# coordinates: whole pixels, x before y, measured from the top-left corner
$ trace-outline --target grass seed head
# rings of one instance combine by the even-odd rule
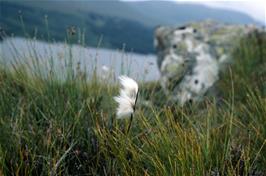
[[[133,113],[134,113],[135,106],[137,98],[138,90],[138,85],[136,81],[126,76],[120,76],[119,79],[122,86],[121,90],[120,88],[120,92],[119,96],[114,97],[114,99],[118,104],[117,113],[117,118],[119,119],[123,118],[128,117]]]

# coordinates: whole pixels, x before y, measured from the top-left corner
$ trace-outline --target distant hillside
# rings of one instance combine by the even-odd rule
[[[186,23],[190,21],[196,21],[203,20],[209,18],[223,22],[229,23],[246,24],[252,23],[257,24],[259,23],[249,16],[243,13],[230,10],[211,8],[203,5],[193,4],[184,4],[166,1],[143,1],[139,2],[129,2],[130,6],[137,10],[142,14],[150,18],[157,19],[156,23],[159,23],[169,25],[182,24]]]
[[[161,24],[169,24],[173,25],[186,23],[192,20],[193,21],[202,20],[207,18],[211,18],[220,21],[231,23],[245,24],[250,23],[259,23],[249,16],[243,13],[230,10],[219,9],[215,8],[211,8],[203,5],[195,4],[176,3],[168,1],[148,1],[126,2],[115,0],[94,0],[74,1],[76,0],[62,1],[58,0],[52,1],[48,1],[36,0],[34,1],[16,1],[17,4],[23,5],[28,7],[39,8],[46,10],[55,10],[62,13],[75,15],[89,12],[94,13],[105,16],[117,17],[129,20],[137,21],[145,25],[150,26],[155,26]],[[14,3],[14,0],[9,0],[9,1]]]
[[[25,30],[29,36],[37,35],[40,40],[52,40],[61,41],[65,40],[67,28],[75,26],[77,31],[85,29],[85,40],[87,45],[92,46],[97,46],[101,37],[103,37],[101,47],[120,49],[126,43],[126,50],[142,53],[153,53],[152,39],[154,27],[158,25],[178,25],[193,21],[202,20],[208,18],[212,18],[223,22],[243,24],[251,23],[258,24],[252,18],[242,13],[227,10],[215,9],[200,5],[186,4],[177,4],[172,2],[162,1],[123,2],[121,1],[67,1],[43,1],[39,0],[33,1],[10,1],[0,1],[1,10],[0,25],[10,36],[13,33],[18,36],[25,36]],[[20,16],[22,16],[25,25],[25,29],[22,27]],[[45,16],[48,16],[48,28],[45,22]]]
[[[153,28],[145,26],[140,22],[111,16],[106,16],[91,12],[79,12],[75,13],[66,11],[66,13],[54,10],[55,6],[54,5],[51,11],[46,8],[28,6],[20,3],[6,2],[0,2],[1,8],[0,24],[9,36],[13,34],[16,36],[23,36],[30,37],[37,36],[38,39],[56,41],[65,41],[67,34],[67,29],[75,27],[76,35],[72,36],[72,41],[79,41],[78,30],[85,31],[84,39],[87,45],[95,47],[99,45],[101,39],[100,47],[122,49],[125,43],[125,49],[128,51],[133,51],[141,53],[153,53],[153,48],[152,44],[153,40]],[[21,16],[23,20],[23,24],[21,20]],[[48,20],[48,27],[46,23]],[[47,21],[45,18],[46,15]]]
[[[154,25],[156,22],[156,20],[151,18],[147,16],[141,15],[138,10],[134,7],[132,3],[123,2],[116,0],[89,0],[77,1],[73,0],[63,1],[58,0],[52,1],[47,0],[45,1],[40,0],[36,0],[34,1],[16,1],[16,4],[18,4],[29,7],[36,8],[40,8],[44,10],[50,10],[54,11],[55,10],[58,12],[66,14],[77,15],[90,12],[91,13],[96,13],[96,14],[105,16],[122,18],[124,19],[137,21],[145,25]],[[12,0],[10,0],[10,2],[15,2]]]

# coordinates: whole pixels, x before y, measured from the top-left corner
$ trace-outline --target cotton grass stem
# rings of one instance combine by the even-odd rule
[[[136,104],[138,97],[139,92],[137,92],[136,99],[134,104],[135,104],[133,107],[133,113],[131,113],[130,118],[129,124],[128,127],[126,134],[128,134],[130,130],[133,119],[134,114],[136,106]]]

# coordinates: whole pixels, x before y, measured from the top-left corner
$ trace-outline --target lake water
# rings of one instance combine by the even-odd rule
[[[104,77],[108,74],[112,74],[115,80],[119,75],[123,75],[125,74],[139,81],[145,81],[158,80],[160,75],[157,66],[155,55],[144,55],[133,53],[127,53],[117,50],[85,47],[78,45],[70,45],[62,43],[49,43],[36,40],[20,38],[7,38],[0,43],[0,58],[1,64],[5,64],[9,67],[13,64],[18,65],[22,63],[29,65],[29,68],[33,68],[36,65],[41,65],[43,71],[47,73],[52,67],[59,75],[69,65],[73,65],[73,68],[85,72],[89,75],[91,75],[95,69],[100,77]]]

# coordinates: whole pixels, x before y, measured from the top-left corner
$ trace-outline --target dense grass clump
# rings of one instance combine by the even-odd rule
[[[256,33],[241,41],[234,54],[234,62],[223,75],[217,86],[221,95],[218,102],[213,97],[199,104],[193,104],[182,108],[174,104],[167,103],[158,82],[140,84],[140,96],[133,122],[131,131],[127,134],[123,133],[128,120],[115,120],[115,111],[116,105],[112,97],[118,94],[118,87],[113,84],[107,84],[93,76],[88,79],[82,79],[77,75],[65,80],[55,79],[51,76],[42,77],[31,73],[22,66],[13,66],[11,70],[5,67],[0,67],[0,175],[157,175],[264,175],[266,162],[266,69],[266,39],[264,33]]]

